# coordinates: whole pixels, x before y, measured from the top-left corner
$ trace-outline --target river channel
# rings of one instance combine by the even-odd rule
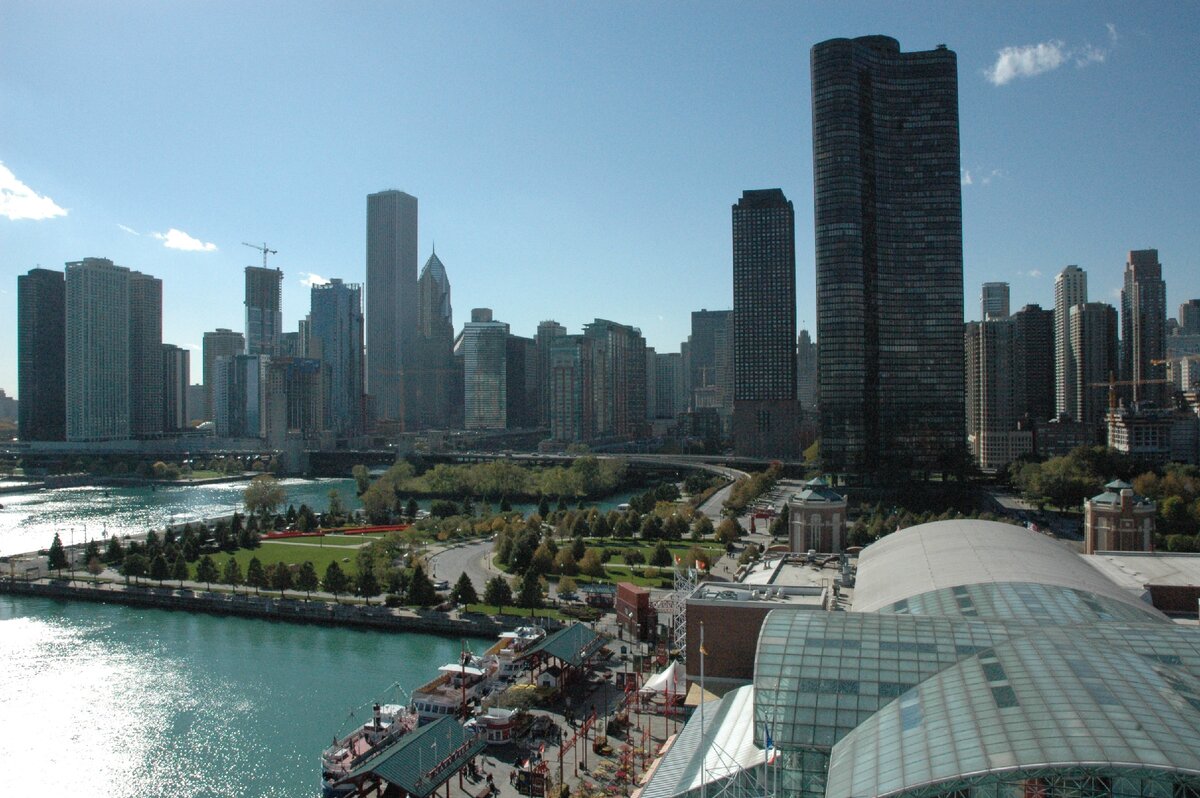
[[[455,660],[463,644],[458,640],[414,633],[369,632],[110,605],[0,595],[0,749],[8,754],[7,794],[81,795],[114,798],[138,796],[244,796],[250,798],[319,796],[319,753],[334,737],[369,719],[372,700],[404,701],[395,684],[409,692],[435,676],[438,665]],[[467,643],[478,653],[492,641],[470,639]]]

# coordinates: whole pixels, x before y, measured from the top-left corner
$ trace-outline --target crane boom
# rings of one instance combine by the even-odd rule
[[[278,254],[276,250],[270,249],[266,246],[268,245],[264,242],[261,246],[245,242],[242,242],[244,245],[262,252],[263,262],[263,268],[267,268],[267,258],[268,254]]]

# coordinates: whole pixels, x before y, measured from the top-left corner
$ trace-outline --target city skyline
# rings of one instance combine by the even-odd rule
[[[1195,139],[1197,71],[1185,54],[1200,25],[1192,9],[1043,8],[1035,19],[1013,19],[1008,10],[931,5],[792,8],[766,4],[745,9],[702,6],[697,13],[595,7],[552,16],[522,5],[475,12],[415,6],[344,16],[306,5],[290,20],[252,6],[233,24],[221,10],[82,8],[69,19],[36,5],[10,5],[0,37],[0,97],[13,124],[0,136],[0,309],[16,319],[16,275],[96,256],[163,280],[163,340],[196,351],[205,330],[242,329],[241,272],[260,258],[240,242],[266,240],[283,275],[283,330],[295,330],[317,276],[365,283],[363,195],[395,187],[421,199],[419,258],[428,258],[434,242],[455,273],[456,305],[493,307],[522,336],[550,317],[575,330],[596,316],[637,326],[658,352],[675,352],[688,333],[691,310],[732,307],[727,208],[743,190],[779,186],[797,205],[797,327],[816,331],[807,48],[826,38],[887,33],[914,51],[945,43],[959,54],[966,319],[977,317],[977,289],[985,280],[1010,282],[1013,306],[1053,304],[1053,275],[1075,262],[1089,273],[1092,300],[1118,304],[1126,253],[1155,247],[1161,255],[1169,315],[1200,292],[1200,235],[1187,220],[1200,170],[1187,145]],[[16,324],[0,328],[0,388],[16,396]],[[73,54],[100,47],[131,54],[97,71]],[[402,67],[405,79],[383,87],[369,76]],[[312,58],[299,68],[289,54],[300,42]],[[747,119],[755,119],[753,152],[735,143],[750,134]],[[387,47],[389,36],[407,42],[403,57]],[[1154,118],[1151,127],[1121,124],[1128,118]]]

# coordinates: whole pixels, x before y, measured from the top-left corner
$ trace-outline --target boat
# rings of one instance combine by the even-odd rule
[[[418,722],[417,717],[408,707],[398,704],[374,704],[371,720],[340,739],[335,737],[332,744],[322,752],[321,758],[323,798],[341,798],[353,793],[353,784],[338,784],[352,769],[365,760],[373,753],[416,728]]]
[[[534,626],[519,627],[511,632],[505,632],[500,635],[500,643],[489,651],[496,657],[498,666],[497,675],[502,678],[509,679],[514,678],[522,669],[521,658],[527,650],[546,636],[546,631],[542,627]]]
[[[412,708],[418,716],[420,725],[446,716],[468,716],[475,705],[499,686],[496,680],[498,661],[494,656],[475,657],[467,648],[458,661],[439,667],[439,676],[412,693]]]

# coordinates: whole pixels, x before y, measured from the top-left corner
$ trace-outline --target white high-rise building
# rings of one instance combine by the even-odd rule
[[[1076,358],[1070,348],[1070,308],[1087,302],[1087,273],[1076,265],[1068,265],[1055,278],[1054,335],[1055,339],[1055,411],[1057,415],[1067,413],[1075,400],[1076,394],[1074,381],[1076,372],[1075,364]]]
[[[128,439],[130,435],[130,270],[103,258],[87,258],[82,261],[67,263],[65,268],[66,320],[66,435],[68,441],[104,441]]]

